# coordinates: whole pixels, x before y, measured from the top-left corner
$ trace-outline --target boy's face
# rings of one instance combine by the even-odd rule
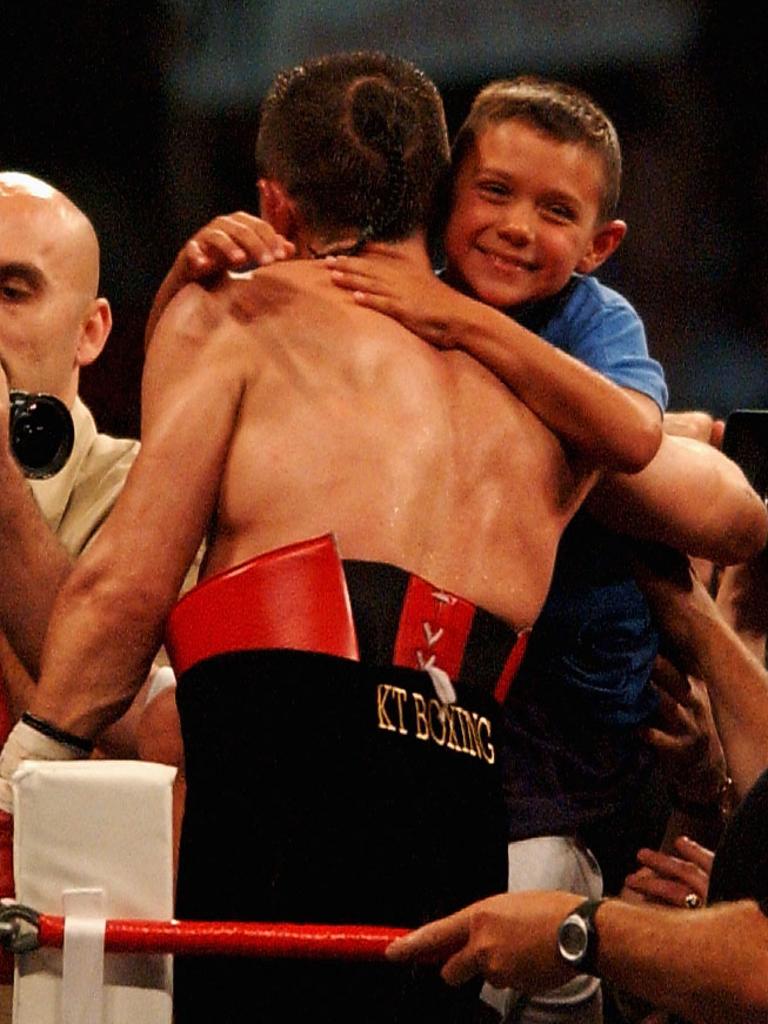
[[[490,305],[502,308],[514,307],[558,293],[575,270],[589,272],[611,253],[595,256],[600,234],[599,208],[603,184],[603,167],[599,156],[581,144],[557,142],[521,119],[489,124],[481,130],[458,171],[444,240],[448,280]]]

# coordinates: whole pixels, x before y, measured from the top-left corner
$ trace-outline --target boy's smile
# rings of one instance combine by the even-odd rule
[[[519,118],[485,126],[461,164],[454,186],[452,209],[445,232],[446,279],[485,302],[500,308],[514,307],[553,295],[563,288],[575,270],[589,272],[611,254],[600,252],[601,223],[598,216],[605,173],[600,157],[582,144],[556,141]]]

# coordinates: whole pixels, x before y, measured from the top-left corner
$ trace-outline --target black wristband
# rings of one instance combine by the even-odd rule
[[[59,728],[46,720],[33,715],[26,710],[21,717],[21,721],[48,738],[81,752],[85,755],[90,755],[94,748],[94,743],[87,739],[75,735]]]

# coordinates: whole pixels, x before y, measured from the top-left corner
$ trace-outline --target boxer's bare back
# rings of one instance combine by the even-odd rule
[[[435,351],[393,321],[361,307],[330,283],[327,271],[315,260],[299,260],[227,278],[210,292],[195,284],[182,289],[162,316],[148,351],[142,389],[142,448],[111,517],[62,589],[57,606],[71,612],[55,620],[48,637],[57,664],[35,691],[31,711],[78,735],[96,734],[128,706],[162,638],[165,620],[203,535],[208,532],[208,553],[202,574],[218,572],[268,550],[327,532],[335,533],[342,557],[389,562],[481,605],[519,630],[531,624],[545,599],[559,537],[597,474],[566,453],[554,435],[486,370],[463,353]],[[416,239],[406,242],[415,259],[427,260],[423,245]],[[98,670],[100,659],[113,666],[109,675]],[[86,659],[94,666],[85,675],[80,667]]]
[[[164,332],[178,338],[185,323],[194,346],[197,323],[208,364],[203,386],[231,396],[222,418],[234,421],[214,502],[207,573],[217,572],[261,552],[329,531],[336,535],[342,556],[394,563],[476,602],[519,628],[531,624],[545,597],[558,538],[593,477],[566,452],[551,432],[483,367],[461,352],[437,352],[390,319],[360,307],[329,284],[327,272],[314,261],[297,261],[229,278],[211,293],[188,288],[152,345],[162,350]],[[199,454],[199,439],[188,449],[191,459]],[[171,343],[167,358],[177,358]],[[415,257],[424,251],[413,243]]]

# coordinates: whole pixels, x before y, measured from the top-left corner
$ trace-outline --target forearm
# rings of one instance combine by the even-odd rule
[[[762,664],[766,662],[766,640],[768,636],[768,607],[766,601],[768,590],[768,556],[764,553],[744,563],[727,568],[720,577],[716,601],[724,617],[748,648]]]
[[[693,643],[699,665],[699,674],[707,684],[718,730],[737,797],[741,799],[768,765],[768,672],[721,618],[702,616],[698,616],[693,626]]]
[[[143,589],[133,577],[125,552],[112,556],[105,546],[102,533],[90,550],[80,558],[76,569],[63,586],[54,607],[41,661],[41,674],[29,707],[32,714],[50,721],[59,728],[89,740],[95,739],[125,713],[146,679],[155,653],[161,645],[165,612],[173,598],[165,599],[166,588],[159,579],[155,588]]]
[[[43,641],[56,595],[63,581],[71,571],[72,561],[44,520],[26,481],[10,453],[0,454],[0,501],[2,505],[0,517],[0,626],[17,654],[33,677],[38,673]]]
[[[724,565],[743,561],[762,549],[768,535],[768,515],[764,504],[750,486],[738,466],[713,447],[690,439],[665,435],[657,454],[646,470],[634,475],[616,474],[606,477],[589,499],[590,511],[606,525],[635,537],[665,543],[685,553]]]
[[[768,921],[754,902],[743,902],[718,906],[694,912],[643,906],[610,899],[601,907],[596,918],[599,941],[598,966],[601,975],[626,991],[702,1024],[763,1024],[768,1021]]]
[[[620,387],[580,361],[563,352],[518,324],[508,316],[478,302],[462,298],[462,304],[442,319],[446,347],[458,347],[475,357],[496,375],[563,440],[601,465],[617,472],[636,473],[651,461],[661,442],[661,414],[655,403],[646,396]]]

